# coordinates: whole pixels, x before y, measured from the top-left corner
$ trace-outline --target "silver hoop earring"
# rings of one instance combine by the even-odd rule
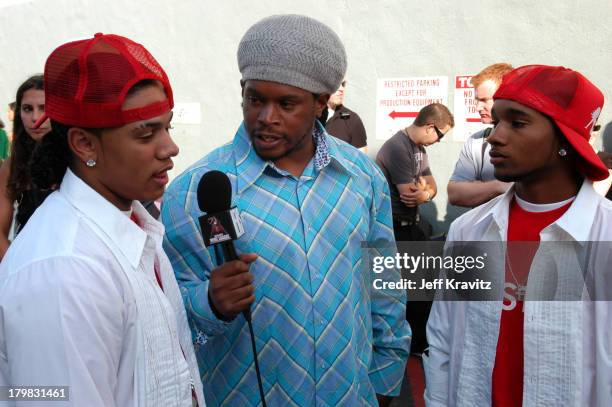
[[[86,165],[91,168],[92,166],[93,168],[96,164],[96,161],[92,159],[90,159],[86,161]]]
[[[558,153],[561,157],[565,157],[567,155],[567,151],[563,148],[561,148],[558,152]]]

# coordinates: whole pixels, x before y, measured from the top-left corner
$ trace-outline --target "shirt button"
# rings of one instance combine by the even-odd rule
[[[532,375],[530,378],[530,383],[533,384],[536,382],[536,378],[535,375]]]
[[[324,320],[320,320],[319,323],[321,325],[325,324],[324,323]]]
[[[325,364],[321,364],[321,368],[324,369],[326,368],[326,365]]]

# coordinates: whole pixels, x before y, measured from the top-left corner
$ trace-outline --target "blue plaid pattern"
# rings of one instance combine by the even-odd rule
[[[295,177],[256,155],[243,124],[238,130],[233,142],[215,150],[192,166],[172,183],[164,197],[162,220],[166,228],[165,248],[172,262],[184,299],[191,325],[208,406],[258,406],[260,402],[247,324],[241,315],[228,324],[216,319],[210,308],[207,297],[209,272],[219,264],[220,250],[204,247],[198,223],[197,184],[204,173],[213,169],[225,172],[232,182],[232,202],[240,211],[246,232],[236,243],[237,253],[255,252],[260,256],[250,267],[255,279],[256,301],[251,310],[267,404],[271,406],[356,406],[377,405],[375,394],[398,395],[410,344],[410,329],[405,319],[405,295],[403,291],[385,292],[372,289],[372,269],[362,262],[362,241],[393,241],[389,192],[385,179],[372,161],[352,147],[327,135],[318,123],[314,135],[317,146],[316,154],[300,177]],[[399,272],[391,271],[382,276],[387,280],[400,280]]]

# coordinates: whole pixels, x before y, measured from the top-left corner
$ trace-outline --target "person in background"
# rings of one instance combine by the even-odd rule
[[[13,126],[15,114],[16,102],[12,102],[8,104],[7,111],[7,117],[10,123],[9,128],[8,135],[9,141],[13,141]]]
[[[348,79],[344,78],[339,87],[330,97],[327,103],[327,118],[324,122],[326,130],[329,134],[342,140],[348,143],[364,152],[367,152],[367,137],[365,129],[361,119],[357,113],[347,108],[344,104],[345,92]]]
[[[10,141],[7,134],[5,130],[4,131],[5,126],[4,122],[0,119],[0,164],[9,156],[10,148]]]
[[[397,242],[416,241],[427,241],[430,236],[430,224],[420,217],[419,207],[433,199],[437,192],[436,183],[430,168],[425,147],[439,142],[454,125],[454,118],[446,106],[435,102],[422,108],[411,125],[397,133],[384,143],[377,154],[376,161],[385,176],[389,186],[392,206],[394,235]],[[408,296],[406,315],[412,330],[411,354],[419,355],[426,347],[425,327],[432,301],[414,301]]]
[[[426,106],[420,111],[412,124],[406,128],[399,131],[382,145],[376,157],[376,162],[384,174],[389,185],[393,212],[393,225],[396,241],[416,241],[429,239],[421,225],[421,220],[418,207],[427,202],[431,201],[437,192],[437,187],[430,168],[425,147],[439,142],[454,125],[454,118],[446,106],[438,103],[434,103]]]
[[[510,184],[495,179],[492,166],[489,160],[490,145],[486,140],[492,129],[488,128],[470,136],[463,146],[454,170],[447,187],[448,200],[450,204],[468,207],[475,207],[501,194],[507,190]],[[474,89],[475,98],[477,103],[476,108],[481,118],[481,122],[488,125],[492,123],[491,110],[493,103],[493,95],[501,83],[503,75],[512,70],[512,65],[505,63],[496,63],[485,68],[471,79]]]
[[[607,178],[600,181],[594,182],[594,187],[597,192],[602,196],[606,196],[611,189],[612,181],[612,153],[604,151],[598,151],[597,155],[608,169],[610,174]],[[601,127],[598,123],[593,129],[590,144],[596,152],[597,150],[595,144]]]
[[[10,243],[8,239],[11,232],[11,227],[15,214],[16,234],[20,231],[37,208],[53,189],[41,189],[32,183],[31,170],[32,154],[43,138],[51,129],[50,122],[47,120],[36,128],[34,126],[45,111],[45,98],[42,75],[34,75],[20,85],[16,94],[16,111],[13,128],[13,138],[10,157],[5,160],[0,168],[0,259],[3,257]]]

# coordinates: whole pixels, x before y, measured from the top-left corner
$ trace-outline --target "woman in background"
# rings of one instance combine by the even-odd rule
[[[27,79],[17,90],[12,149],[10,157],[0,166],[0,259],[3,257],[10,243],[8,239],[14,214],[14,203],[17,202],[17,212],[15,219],[18,233],[35,210],[52,190],[40,190],[32,183],[31,170],[33,152],[40,143],[44,135],[51,130],[49,119],[35,130],[33,125],[44,114],[45,100],[42,75],[36,75]]]

